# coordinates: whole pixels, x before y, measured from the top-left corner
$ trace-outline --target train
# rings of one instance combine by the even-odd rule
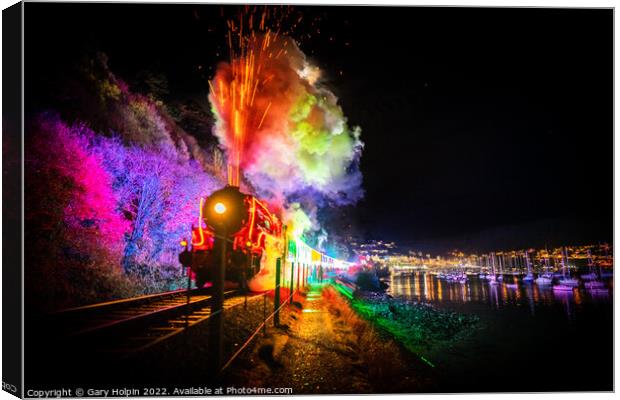
[[[276,214],[270,211],[267,205],[252,195],[243,193],[235,186],[227,186],[212,193],[209,197],[200,199],[198,221],[191,229],[191,246],[187,246],[180,258],[182,264],[190,268],[197,287],[201,287],[214,279],[215,265],[219,265],[220,252],[215,249],[217,235],[227,242],[227,250],[224,255],[226,259],[226,281],[237,282],[240,287],[246,286],[248,280],[257,274],[261,267],[261,260],[266,249],[268,237],[283,240],[283,223]]]
[[[191,229],[191,242],[184,244],[185,250],[178,256],[182,265],[189,267],[197,287],[202,287],[208,282],[213,281],[217,265],[220,265],[222,252],[215,249],[217,237],[226,241],[225,280],[236,284],[242,288],[247,288],[248,281],[258,274],[268,246],[283,257],[284,263],[282,269],[284,277],[290,277],[291,268],[294,277],[322,276],[324,270],[347,268],[351,263],[333,258],[316,250],[299,239],[288,235],[281,219],[263,202],[253,195],[242,193],[238,187],[229,185],[200,200],[198,222]]]

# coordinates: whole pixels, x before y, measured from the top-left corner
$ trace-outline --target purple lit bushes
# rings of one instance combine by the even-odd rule
[[[119,135],[105,136],[97,134],[83,123],[67,124],[53,113],[43,113],[28,123],[26,138],[25,215],[27,296],[29,303],[36,308],[58,308],[97,301],[180,288],[184,283],[183,274],[178,263],[179,240],[189,234],[191,225],[196,220],[199,198],[220,186],[221,182],[209,175],[188,153],[166,140],[138,144],[122,139]]]

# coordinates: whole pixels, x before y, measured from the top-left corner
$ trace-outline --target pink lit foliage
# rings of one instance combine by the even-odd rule
[[[49,193],[49,195],[58,194],[63,200],[63,219],[67,233],[66,237],[78,252],[88,253],[104,249],[109,257],[118,258],[122,249],[124,235],[129,226],[117,211],[118,199],[111,186],[111,176],[103,167],[102,156],[92,149],[90,142],[96,134],[83,125],[68,126],[55,117],[41,117],[37,124],[39,132],[34,134],[34,147],[47,155],[38,158],[37,163],[43,174],[48,175],[50,179],[65,182],[64,193]]]
[[[101,158],[90,145],[90,141],[94,136],[93,132],[81,125],[68,126],[52,114],[42,114],[27,126],[25,149],[25,227],[26,291],[28,303],[37,308],[52,309],[131,295],[135,293],[132,282],[123,277],[120,266],[125,234],[129,226],[117,209],[118,199],[111,187],[111,176],[103,167]]]

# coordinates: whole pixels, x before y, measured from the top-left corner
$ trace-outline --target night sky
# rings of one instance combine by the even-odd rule
[[[355,208],[346,210],[360,234],[370,238],[394,240],[404,248],[444,251],[453,247],[478,250],[593,242],[613,239],[613,10],[353,7],[301,7],[306,22],[299,47],[324,70],[327,85],[336,93],[351,125],[360,125],[365,146],[361,164],[366,196]],[[145,69],[165,74],[169,83],[169,100],[208,95],[208,83],[218,62],[226,59],[220,6],[190,5],[26,4],[26,102],[30,112],[50,107],[54,84],[84,52],[103,51],[108,55],[111,71],[132,84]]]

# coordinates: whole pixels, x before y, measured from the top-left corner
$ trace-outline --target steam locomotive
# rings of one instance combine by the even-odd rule
[[[262,257],[266,250],[267,241],[269,237],[277,241],[283,239],[283,225],[279,218],[269,210],[267,206],[254,196],[240,192],[239,188],[234,186],[227,186],[200,200],[200,212],[197,226],[192,226],[191,247],[186,247],[185,251],[179,257],[182,264],[190,267],[195,279],[196,287],[202,287],[206,282],[214,280],[215,266],[221,262],[220,256],[226,257],[226,280],[238,283],[240,287],[244,287],[250,279],[260,271]],[[221,240],[226,240],[227,251],[223,254],[219,251],[215,251],[216,237]]]

